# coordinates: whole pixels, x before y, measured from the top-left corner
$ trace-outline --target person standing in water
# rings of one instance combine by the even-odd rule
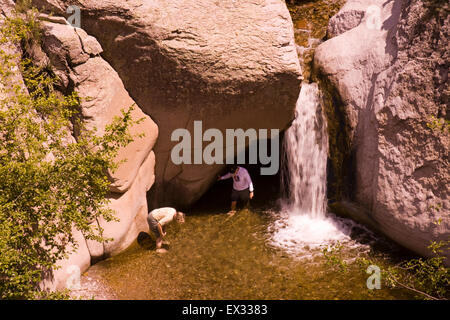
[[[166,232],[164,232],[164,227],[170,223],[174,220],[178,223],[184,223],[185,219],[184,220],[185,214],[173,208],[169,207],[162,207],[164,208],[153,209],[148,215],[147,220],[151,231],[155,235],[156,239],[156,248],[157,252],[161,252],[166,251],[162,247],[164,237],[166,236]]]
[[[236,212],[236,206],[238,200],[245,201],[248,205],[249,199],[254,198],[254,190],[252,181],[250,176],[248,172],[245,168],[238,166],[232,166],[230,172],[223,176],[219,176],[217,180],[223,180],[233,178],[233,188],[231,194],[231,209],[228,214],[232,217]]]

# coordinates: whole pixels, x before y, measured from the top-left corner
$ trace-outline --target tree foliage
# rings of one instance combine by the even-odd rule
[[[133,138],[129,133],[128,128],[137,122],[131,118],[131,107],[104,129],[104,134],[100,136],[84,127],[80,114],[80,99],[75,91],[64,96],[55,89],[56,79],[50,70],[35,66],[26,55],[13,54],[6,48],[23,47],[39,38],[39,23],[36,10],[1,21],[0,38],[0,231],[0,299],[30,299],[55,297],[40,287],[40,283],[55,267],[55,263],[77,248],[72,232],[75,227],[87,238],[105,242],[101,228],[96,228],[92,222],[101,217],[107,221],[115,220],[113,212],[107,207],[110,182],[106,174],[107,168],[114,170],[118,165],[115,160],[118,150],[131,142]]]
[[[391,287],[402,287],[416,292],[422,295],[428,299],[448,299],[450,287],[450,269],[444,265],[445,260],[444,251],[449,250],[450,240],[446,241],[432,241],[428,248],[432,252],[433,256],[429,258],[418,258],[406,260],[395,266],[388,268],[385,275],[386,283]]]
[[[446,258],[443,252],[448,251],[450,243],[450,239],[446,241],[432,241],[428,247],[432,256],[427,258],[422,257],[407,259],[402,259],[398,264],[384,266],[380,265],[382,272],[382,280],[384,285],[390,288],[401,288],[409,290],[424,299],[432,300],[449,299],[450,287],[450,268],[445,266],[445,262]],[[378,265],[377,261],[370,258],[361,257],[357,259],[358,264],[365,269],[369,265]]]

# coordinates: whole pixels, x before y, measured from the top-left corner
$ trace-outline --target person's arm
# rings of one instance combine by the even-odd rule
[[[248,172],[246,172],[246,176],[247,182],[249,186],[250,195],[250,199],[252,199],[254,195],[254,187],[250,176]]]
[[[159,222],[158,224],[158,230],[160,234],[161,238],[162,238],[167,234],[163,232],[162,226]]]
[[[225,174],[224,176],[220,176],[219,175],[218,180],[223,180],[228,179],[232,177],[232,174],[230,173]]]

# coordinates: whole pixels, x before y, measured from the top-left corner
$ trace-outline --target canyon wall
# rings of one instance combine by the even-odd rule
[[[448,44],[450,27],[447,2],[413,0],[409,1],[349,0],[336,16],[330,20],[327,40],[317,48],[314,61],[316,71],[329,82],[339,97],[346,122],[353,162],[344,164],[353,168],[353,184],[348,192],[350,200],[357,204],[356,216],[370,223],[389,237],[407,248],[427,257],[430,253],[427,247],[431,241],[448,240],[450,236],[450,190],[449,154],[450,142],[448,125],[443,122],[449,119],[449,48]],[[450,257],[448,249],[445,254]]]
[[[99,135],[103,133],[106,125],[110,124],[115,116],[119,116],[123,110],[133,107],[131,117],[135,120],[141,119],[141,122],[130,129],[130,134],[134,136],[134,141],[119,150],[116,160],[119,164],[117,170],[108,172],[111,183],[108,198],[110,202],[109,207],[120,222],[99,220],[90,222],[96,227],[103,228],[103,236],[114,240],[104,243],[87,240],[79,230],[73,229],[73,234],[79,248],[66,259],[58,262],[59,269],[55,269],[52,275],[42,284],[51,289],[60,289],[66,287],[67,279],[75,272],[84,272],[90,265],[98,260],[117,253],[128,247],[141,231],[148,232],[146,195],[155,180],[155,156],[153,150],[158,134],[158,128],[149,116],[144,114],[129,95],[117,73],[101,56],[103,49],[96,39],[81,29],[70,26],[64,18],[41,15],[42,35],[39,41],[24,49],[35,65],[51,70],[58,77],[57,90],[64,94],[76,91],[80,99],[81,116],[88,129],[96,128]],[[12,15],[14,11],[14,2],[7,0],[2,0],[0,10],[3,17]],[[20,56],[23,49],[7,43],[2,45],[2,49]],[[26,91],[20,72],[15,75],[14,81]],[[73,128],[68,128],[69,140],[77,139]]]
[[[110,202],[109,207],[120,221],[107,222],[101,219],[91,222],[103,230],[103,236],[114,240],[104,243],[84,239],[80,231],[74,230],[79,246],[78,250],[67,259],[58,263],[62,268],[54,271],[54,280],[49,287],[58,288],[64,287],[69,274],[67,269],[75,264],[83,271],[100,259],[116,254],[129,246],[141,231],[148,231],[146,194],[155,180],[154,168],[155,164],[155,156],[153,150],[158,134],[158,128],[149,116],[144,114],[129,95],[117,73],[101,56],[102,48],[95,38],[87,34],[84,30],[67,25],[64,19],[41,16],[43,28],[42,44],[40,48],[33,48],[32,56],[36,64],[50,66],[59,79],[59,91],[74,90],[78,93],[81,103],[81,114],[88,129],[96,128],[98,133],[102,134],[106,126],[117,116],[121,115],[121,111],[133,107],[131,115],[134,120],[143,119],[140,123],[131,127],[130,132],[136,138],[127,146],[120,149],[116,161],[126,160],[113,172],[108,172],[111,183],[109,196]]]

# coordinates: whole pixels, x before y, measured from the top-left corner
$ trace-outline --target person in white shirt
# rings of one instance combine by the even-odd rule
[[[236,206],[238,200],[245,201],[247,202],[254,197],[254,190],[252,181],[250,176],[248,172],[245,168],[238,166],[231,167],[231,171],[223,176],[219,176],[217,180],[224,180],[229,178],[233,178],[233,187],[231,195],[231,209],[229,213],[230,217],[236,213]]]
[[[150,230],[152,231],[155,236],[156,240],[156,247],[157,251],[162,251],[163,238],[166,236],[166,232],[164,232],[164,226],[165,226],[175,220],[179,223],[184,223],[185,219],[184,218],[185,214],[173,208],[169,207],[162,207],[164,208],[153,209],[148,215],[147,219],[149,226]]]

